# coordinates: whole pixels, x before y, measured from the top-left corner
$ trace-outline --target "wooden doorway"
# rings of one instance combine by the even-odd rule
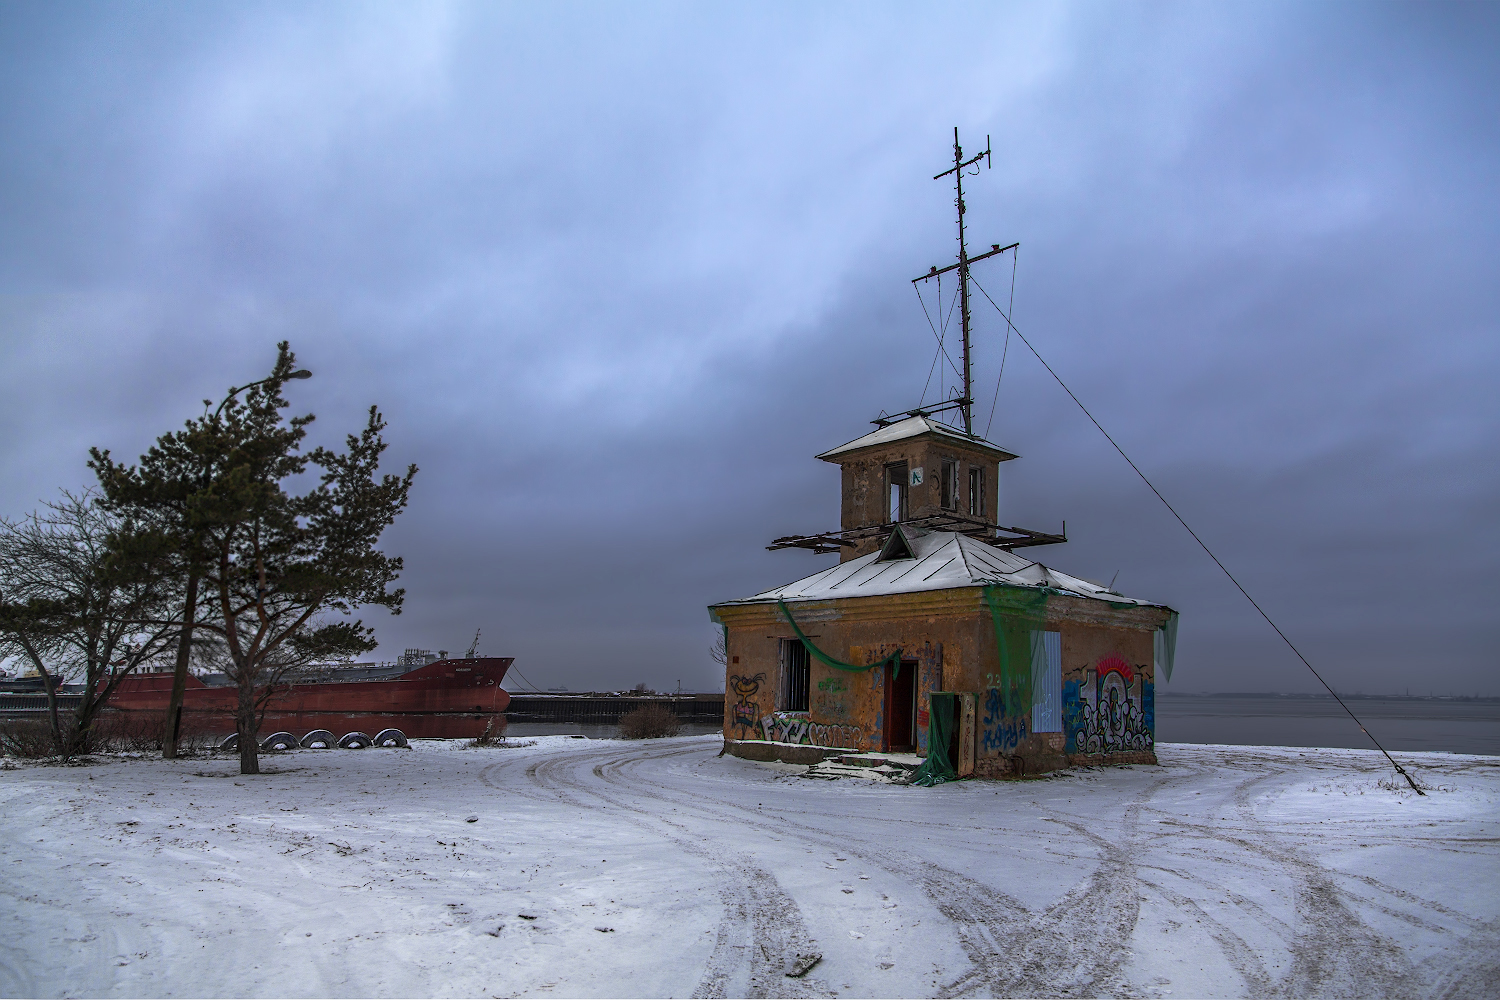
[[[883,750],[890,752],[911,752],[916,750],[916,694],[918,669],[916,660],[902,660],[898,671],[893,667],[887,667],[885,674],[885,709]]]

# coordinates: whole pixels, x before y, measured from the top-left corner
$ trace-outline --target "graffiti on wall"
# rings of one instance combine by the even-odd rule
[[[851,713],[845,697],[841,695],[830,695],[819,692],[814,699],[812,707],[818,717],[842,724],[851,722]]]
[[[731,675],[729,679],[729,686],[737,699],[732,706],[733,713],[731,723],[736,730],[747,729],[751,731],[750,738],[758,727],[759,708],[757,698],[761,684],[765,682],[766,676],[763,671],[751,676]],[[745,738],[746,734],[737,731],[736,736]]]
[[[836,723],[846,723],[851,722],[849,684],[840,676],[831,676],[818,680],[813,693],[811,707],[816,715]]]
[[[919,753],[925,754],[929,750],[930,718],[929,709],[931,692],[941,690],[943,685],[944,653],[943,644],[925,644],[918,652],[918,682],[916,694],[916,741]]]
[[[852,749],[860,747],[864,731],[859,726],[832,725],[812,722],[807,715],[800,713],[769,713],[760,720],[760,726],[764,739],[776,742]]]
[[[1005,700],[1000,689],[991,686],[985,693],[981,740],[983,754],[995,753],[1006,754],[1014,753],[1019,745],[1030,734],[1030,713],[1006,715]]]
[[[1085,671],[1082,681],[1070,680],[1064,687],[1064,710],[1068,752],[1092,754],[1154,749],[1153,685],[1145,679],[1143,666],[1133,667],[1119,656],[1110,655]]]

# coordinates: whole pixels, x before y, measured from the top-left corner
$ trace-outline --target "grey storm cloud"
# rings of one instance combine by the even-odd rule
[[[763,550],[773,536],[837,527],[838,471],[810,456],[862,433],[876,414],[917,405],[933,361],[934,339],[908,279],[955,254],[951,190],[938,181],[956,124],[970,152],[993,139],[994,167],[969,182],[969,224],[976,244],[1017,241],[1015,323],[1334,684],[1346,690],[1496,693],[1498,464],[1497,24],[1489,5],[119,5],[10,3],[0,10],[0,512],[15,517],[62,487],[85,485],[90,444],[131,457],[230,387],[262,375],[285,337],[316,376],[289,389],[295,407],[318,414],[314,439],[337,442],[375,402],[390,418],[391,463],[421,466],[410,509],[385,538],[406,561],[407,613],[371,616],[387,659],[407,646],[458,649],[482,626],[484,652],[509,655],[538,686],[717,688],[705,605],[805,576],[830,558]],[[1311,690],[1314,683],[1015,338],[981,297],[974,310],[979,417],[993,439],[1024,456],[1002,474],[1002,520],[1048,530],[1066,519],[1071,540],[1040,559],[1182,611],[1178,685],[1187,690]],[[975,267],[987,292],[1009,301],[1011,264]]]

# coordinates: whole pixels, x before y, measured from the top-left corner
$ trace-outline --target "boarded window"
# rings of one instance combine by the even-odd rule
[[[953,460],[943,460],[941,464],[941,507],[946,510],[957,510],[959,505],[958,498],[958,463]]]
[[[1036,733],[1062,732],[1061,715],[1061,650],[1060,633],[1052,631],[1031,631],[1033,700],[1032,717],[1032,731]]]
[[[781,639],[780,644],[781,678],[779,705],[780,710],[804,712],[809,708],[810,668],[807,650],[799,639]]]
[[[986,517],[986,480],[984,467],[972,466],[969,469],[969,482],[968,511],[970,515],[982,518]]]
[[[887,524],[908,520],[908,467],[906,462],[886,465],[888,489]]]

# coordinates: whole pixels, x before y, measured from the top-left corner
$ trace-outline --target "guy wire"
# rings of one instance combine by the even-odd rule
[[[1078,398],[1041,356],[1037,350],[1011,322],[1009,316],[1000,308],[976,280],[975,285],[1032,353],[1096,427],[1227,577],[1336,701],[1418,795],[1426,794],[1370,732],[1290,639],[1270,617],[1129,457]]]
[[[998,395],[1008,352],[1008,344],[1010,333],[1009,319],[1007,325],[1002,353],[1002,359],[997,378],[996,388],[992,402],[992,409],[986,427],[985,438],[989,437],[998,401]],[[1008,311],[1009,315],[1013,315],[1013,307],[1018,249],[1017,247],[1013,256],[1013,275],[1009,307]]]
[[[924,312],[924,316],[927,320],[937,342],[939,351],[948,362],[949,366],[958,377],[959,372],[945,348],[945,337],[946,325],[943,333],[939,333],[938,329],[933,323],[932,318],[927,308],[919,286],[913,285],[915,289]],[[930,370],[928,381],[930,385],[931,370]]]

